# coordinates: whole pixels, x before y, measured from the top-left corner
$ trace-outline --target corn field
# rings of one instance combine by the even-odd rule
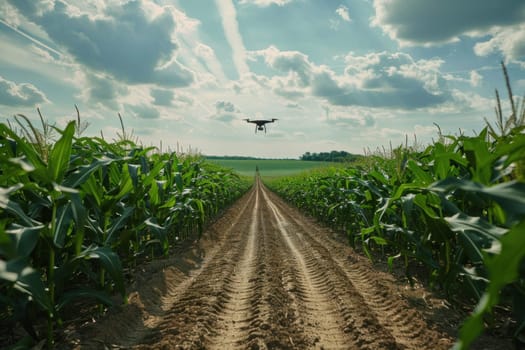
[[[61,326],[63,310],[78,301],[92,300],[102,310],[104,305],[114,305],[113,295],[117,294],[126,302],[124,271],[154,257],[169,256],[171,247],[190,237],[198,237],[207,222],[246,191],[252,184],[230,171],[205,162],[198,156],[173,153],[159,153],[154,147],[146,148],[138,145],[123,133],[118,141],[110,142],[98,137],[79,137],[79,123],[72,121],[63,130],[50,126],[42,120],[43,130],[38,130],[26,117],[18,116],[18,128],[0,123],[0,321],[3,327],[11,327],[19,322],[34,339],[46,339],[48,349],[52,348],[57,326]],[[47,137],[52,132],[58,136],[56,142],[51,142]],[[21,339],[20,344],[30,344],[33,339]]]
[[[154,147],[140,147],[123,128],[118,140],[110,142],[101,137],[82,137],[81,121],[72,121],[63,129],[51,126],[42,119],[42,130],[37,129],[27,117],[19,116],[15,125],[0,123],[0,327],[7,328],[21,323],[28,335],[15,346],[31,346],[37,340],[53,348],[66,311],[79,303],[92,305],[95,312],[103,313],[104,307],[127,301],[125,272],[156,257],[168,257],[182,241],[199,236],[208,222],[249,189],[253,182],[217,165],[204,161],[200,156],[160,152]],[[345,234],[351,246],[360,248],[370,259],[381,255],[390,266],[401,263],[410,279],[411,266],[423,266],[433,287],[442,289],[451,297],[461,295],[478,304],[460,330],[457,349],[466,349],[490,322],[490,313],[498,303],[512,308],[514,337],[524,336],[525,325],[525,99],[516,105],[510,98],[511,117],[504,118],[499,95],[496,91],[496,124],[486,123],[486,127],[476,136],[438,134],[438,139],[424,149],[405,144],[382,154],[370,154],[347,167],[325,168],[288,177],[273,178],[266,183],[276,193],[320,221]],[[508,92],[512,96],[505,68]]]
[[[450,295],[465,295],[479,302],[472,315],[463,325],[457,347],[466,348],[482,332],[486,314],[501,300],[511,306],[516,322],[514,337],[524,333],[525,326],[525,102],[518,109],[511,100],[512,115],[506,120],[502,117],[501,105],[497,94],[497,126],[489,124],[476,136],[439,135],[439,139],[421,152],[405,144],[380,155],[369,155],[366,161],[349,167],[315,171],[296,176],[269,181],[269,186],[281,196],[324,223],[346,234],[351,245],[361,247],[370,258],[375,254],[383,255],[391,268],[396,258],[402,261],[408,274],[410,265],[424,265],[432,284],[443,289]]]

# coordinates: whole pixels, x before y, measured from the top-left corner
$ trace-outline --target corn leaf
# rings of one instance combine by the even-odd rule
[[[6,242],[6,244],[0,244],[0,253],[8,258],[29,257],[37,244],[38,243],[40,231],[43,227],[42,225],[30,227],[25,227],[14,224],[12,228],[3,232],[0,231],[0,235],[4,235],[9,240],[1,240],[2,242]]]
[[[13,284],[15,289],[25,294],[30,296],[47,312],[52,315],[54,308],[50,301],[42,281],[40,278],[40,273],[29,265],[28,258],[22,257],[6,261],[0,260],[0,279],[4,280]]]
[[[500,205],[507,215],[507,224],[510,226],[525,215],[525,183],[521,182],[513,181],[506,182],[488,187],[475,182],[454,178],[449,178],[435,183],[429,186],[429,190],[439,192],[448,193],[456,189],[460,189],[467,192],[479,193],[488,199],[493,200]]]
[[[107,236],[104,245],[109,246],[113,241],[117,239],[116,234],[120,228],[122,228],[126,223],[128,219],[134,211],[134,207],[125,207],[122,213],[119,214],[113,221],[112,219],[111,225],[107,233]]]
[[[34,220],[25,213],[19,204],[9,198],[9,195],[14,192],[15,192],[24,187],[24,184],[19,184],[6,188],[0,188],[0,207],[6,211],[12,214],[23,222],[24,225],[29,226],[34,226],[40,224],[35,220]]]
[[[69,165],[71,153],[71,148],[75,130],[75,122],[71,121],[67,126],[62,133],[62,137],[56,142],[51,152],[49,160],[49,166],[50,176],[53,182],[61,184],[65,173],[69,168]]]
[[[466,321],[461,328],[459,340],[455,345],[455,349],[468,349],[473,341],[483,330],[483,316],[493,308],[499,301],[500,290],[506,285],[516,280],[518,276],[518,268],[520,263],[525,257],[525,220],[515,226],[500,240],[501,246],[501,253],[493,256],[487,256],[486,262],[490,277],[490,281],[486,291],[477,305],[472,315]]]
[[[75,259],[98,259],[101,264],[114,280],[117,289],[123,297],[125,294],[125,290],[124,283],[122,266],[119,258],[117,254],[108,247],[99,247],[91,245],[79,254]]]

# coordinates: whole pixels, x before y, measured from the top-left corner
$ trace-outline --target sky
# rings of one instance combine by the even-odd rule
[[[142,145],[207,155],[237,155],[267,158],[297,158],[306,152],[341,150],[357,154],[404,143],[424,145],[437,138],[437,125],[447,134],[475,134],[495,118],[495,89],[499,90],[506,114],[509,104],[500,62],[506,63],[515,97],[525,95],[525,0],[139,0],[135,1],[117,0],[0,0],[0,122],[6,122],[19,113],[38,123],[37,107],[49,123],[62,127],[76,118],[75,104],[79,108],[81,120],[89,125],[83,135],[115,139],[120,128],[118,113],[122,116],[128,133],[132,131]],[[279,120],[267,126],[267,132],[254,133],[255,125],[244,122],[245,118]]]

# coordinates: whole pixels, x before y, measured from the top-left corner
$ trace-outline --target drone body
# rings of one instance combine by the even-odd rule
[[[273,118],[270,120],[257,120],[243,119],[247,122],[256,124],[255,129],[255,133],[257,133],[257,131],[264,131],[266,134],[266,124],[268,123],[272,123],[279,119]]]

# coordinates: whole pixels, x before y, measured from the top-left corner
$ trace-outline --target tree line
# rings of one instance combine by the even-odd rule
[[[333,150],[329,152],[318,152],[320,153],[312,152],[307,152],[302,155],[299,159],[306,161],[316,161],[339,162],[350,162],[354,161],[358,159],[363,156],[348,153],[350,152]]]

